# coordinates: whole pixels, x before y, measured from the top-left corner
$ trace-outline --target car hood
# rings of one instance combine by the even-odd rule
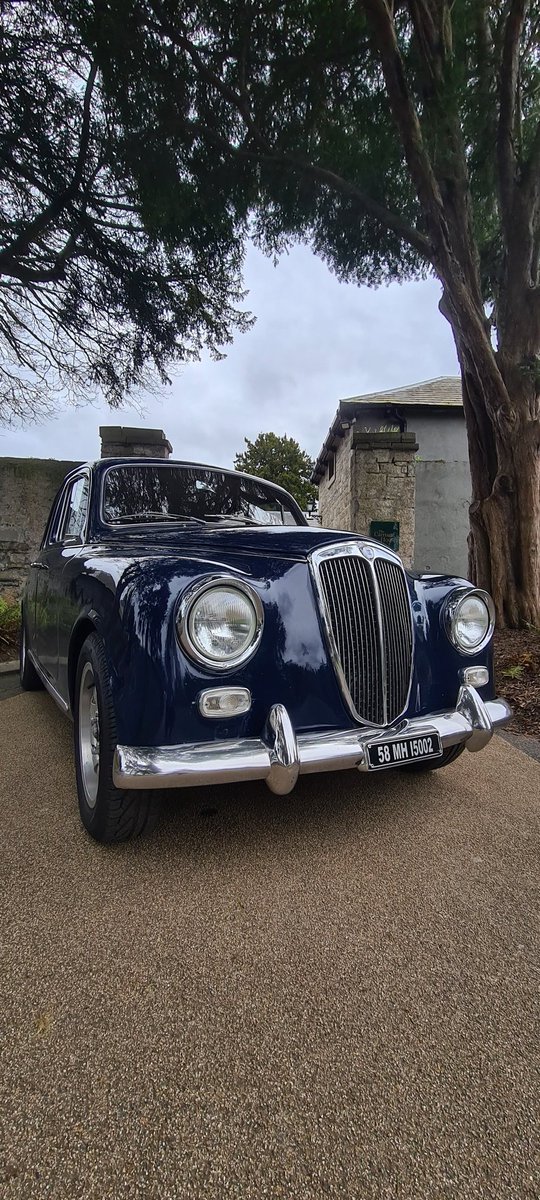
[[[334,542],[361,539],[374,542],[356,533],[308,527],[272,526],[227,528],[212,526],[204,528],[198,526],[169,529],[145,529],[144,534],[140,531],[115,530],[100,542],[100,549],[130,557],[189,555],[211,557],[218,553],[221,558],[229,553],[299,560],[305,559],[315,550]]]

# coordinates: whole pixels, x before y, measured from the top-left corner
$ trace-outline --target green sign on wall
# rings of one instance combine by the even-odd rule
[[[395,551],[399,551],[399,530],[400,526],[398,521],[371,521],[369,532],[371,536],[391,549]]]

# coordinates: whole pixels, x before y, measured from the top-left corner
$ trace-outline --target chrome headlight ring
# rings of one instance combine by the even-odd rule
[[[176,612],[176,626],[178,639],[186,654],[199,665],[213,672],[231,671],[246,663],[254,654],[259,646],[262,635],[264,620],[264,612],[261,600],[257,593],[248,583],[233,576],[223,575],[212,575],[189,586],[182,596]],[[245,609],[251,619],[250,641],[238,653],[226,658],[214,657],[210,652],[206,653],[200,646],[196,644],[192,623],[197,604],[203,597],[213,591],[221,591],[235,593],[247,602],[251,610]]]
[[[462,654],[469,655],[476,655],[479,651],[483,650],[492,637],[495,625],[495,609],[491,596],[483,590],[471,587],[463,587],[453,591],[444,603],[441,614],[444,627],[451,644]],[[486,628],[481,638],[473,645],[466,646],[459,638],[457,630],[460,611],[464,602],[472,598],[477,598],[484,606],[486,610]]]

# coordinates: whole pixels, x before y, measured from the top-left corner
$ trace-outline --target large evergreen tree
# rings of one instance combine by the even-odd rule
[[[134,147],[145,140],[150,150],[145,162],[135,155],[149,214],[155,211],[150,182],[156,169],[175,181],[181,195],[197,196],[202,212],[218,203],[239,236],[250,227],[262,245],[275,254],[294,238],[305,238],[342,278],[368,284],[435,273],[442,284],[441,310],[451,324],[461,368],[472,477],[471,572],[493,592],[500,623],[540,622],[540,71],[539,48],[540,8],[531,0],[204,0],[188,4],[178,0],[77,0],[67,6],[102,69],[105,85]]]
[[[246,449],[235,456],[235,469],[262,477],[284,488],[292,494],[302,509],[307,510],[310,504],[316,500],[317,490],[310,481],[314,463],[296,440],[286,435],[280,436],[272,432],[258,434],[253,442],[245,438]]]
[[[146,145],[127,142],[112,98],[104,105],[101,75],[95,58],[75,29],[68,12],[46,0],[3,0],[0,6],[0,420],[27,419],[56,410],[65,398],[80,402],[103,394],[113,406],[138,385],[150,386],[153,377],[164,382],[169,363],[197,357],[203,344],[215,353],[246,320],[235,311],[244,249],[228,213],[216,205],[200,206],[158,169],[142,194],[136,158],[146,153]],[[148,139],[167,155],[167,131],[152,132]]]

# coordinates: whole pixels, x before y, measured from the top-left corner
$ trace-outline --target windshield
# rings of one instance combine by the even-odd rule
[[[105,476],[103,499],[103,520],[110,524],[117,524],[153,521],[184,521],[188,523],[203,523],[274,525],[297,525],[305,523],[294,502],[285,495],[261,481],[247,479],[238,474],[201,467],[154,463],[150,465],[136,464],[109,468]]]

